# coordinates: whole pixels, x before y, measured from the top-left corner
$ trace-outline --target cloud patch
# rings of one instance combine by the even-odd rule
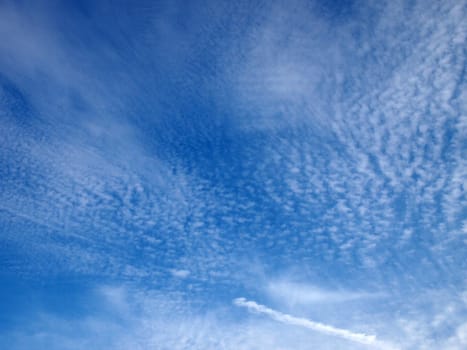
[[[307,319],[292,316],[269,308],[253,301],[249,301],[244,298],[238,298],[234,300],[234,304],[240,307],[244,307],[251,311],[266,315],[279,322],[286,324],[303,327],[315,331],[329,335],[343,338],[355,342],[366,345],[373,345],[381,349],[390,349],[387,345],[383,344],[377,340],[375,335],[370,335],[363,333],[358,333],[324,324]]]

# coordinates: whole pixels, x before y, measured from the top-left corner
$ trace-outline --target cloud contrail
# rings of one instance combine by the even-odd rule
[[[284,323],[303,327],[326,334],[336,336],[362,344],[378,346],[380,348],[389,349],[389,348],[376,340],[376,336],[361,333],[357,333],[316,322],[303,318],[296,317],[276,311],[253,301],[249,301],[244,298],[238,298],[234,300],[234,304],[240,307],[244,307],[249,310],[267,315],[277,321]]]

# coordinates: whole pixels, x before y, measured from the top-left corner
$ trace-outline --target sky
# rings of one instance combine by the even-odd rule
[[[110,1],[0,0],[0,342],[2,349],[93,350],[254,350],[467,349],[467,188],[466,1],[274,0]]]

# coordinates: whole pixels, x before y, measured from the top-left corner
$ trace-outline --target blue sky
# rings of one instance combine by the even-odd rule
[[[140,349],[171,350],[194,349],[270,350],[299,349],[467,349],[467,102],[465,76],[466,1],[108,1],[0,1],[0,343],[6,349]]]

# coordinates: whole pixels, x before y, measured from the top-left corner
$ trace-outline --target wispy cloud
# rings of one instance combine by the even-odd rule
[[[364,299],[370,299],[379,298],[384,295],[380,293],[374,293],[360,292],[345,290],[333,290],[323,289],[308,283],[300,283],[283,280],[275,280],[268,283],[266,289],[267,294],[275,300],[279,300],[283,303],[291,305],[303,305],[319,303],[340,303],[354,301],[358,301]]]
[[[234,300],[234,304],[238,306],[247,308],[248,310],[267,315],[275,320],[286,324],[304,327],[312,330],[334,336],[336,336],[359,343],[367,345],[373,345],[381,347],[382,345],[377,343],[376,336],[353,332],[345,329],[342,329],[303,318],[296,317],[276,311],[253,301],[249,301],[244,298],[238,298]]]
[[[142,286],[141,299],[153,300],[139,308],[158,311],[141,316],[127,305],[132,294],[121,288],[103,288],[100,293],[137,328],[145,322],[142,349],[305,349],[311,337],[316,348],[344,349],[378,345],[380,339],[403,339],[401,349],[465,347],[465,303],[453,301],[460,290],[465,290],[467,214],[466,105],[465,72],[466,8],[462,1],[348,1],[338,6],[325,1],[278,1],[270,2],[189,2],[115,4],[111,10],[96,0],[75,8],[67,3],[1,1],[0,7],[0,279],[3,273],[39,278],[53,276],[103,277],[121,282],[132,281]],[[271,300],[273,309],[239,298],[235,304],[265,314],[278,322],[224,322],[232,310],[222,310],[210,319],[213,302],[230,306],[232,297],[245,294],[253,284],[259,300]],[[320,323],[292,316],[296,310],[320,309]],[[277,335],[284,323],[303,326],[299,337]],[[54,320],[46,333],[53,335],[47,346],[73,331],[54,328]],[[339,323],[339,317],[348,320],[342,327],[368,330],[379,337],[328,326]],[[124,342],[133,349],[141,334],[134,332]],[[201,306],[202,312],[186,311],[190,302]],[[123,331],[117,326],[109,326],[109,337]],[[167,299],[145,296],[157,291]],[[280,279],[292,268],[298,273]],[[99,337],[91,330],[88,337]]]

